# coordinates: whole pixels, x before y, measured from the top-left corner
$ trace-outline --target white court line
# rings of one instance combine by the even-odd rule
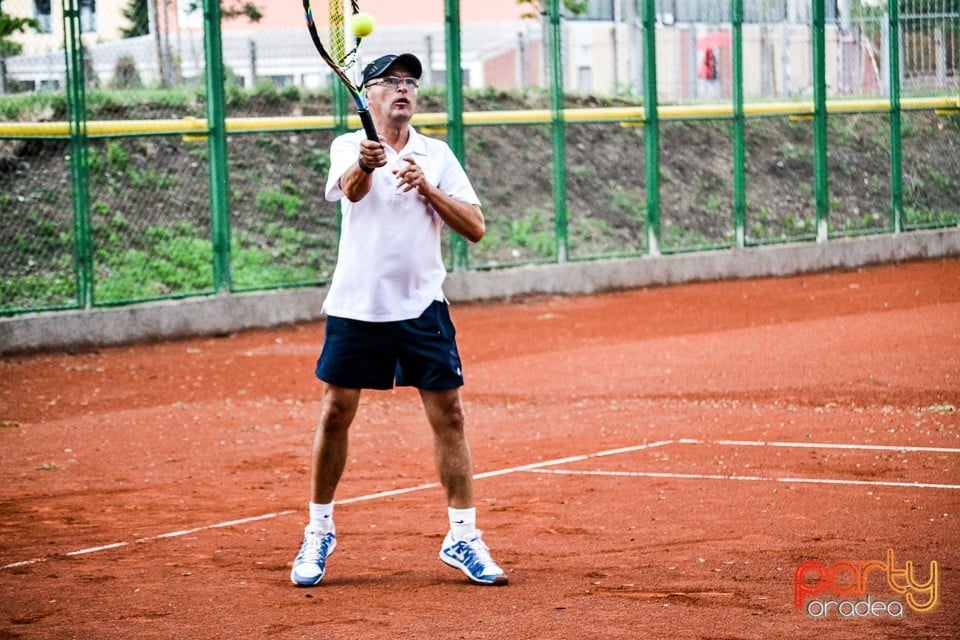
[[[657,472],[603,471],[550,470],[542,469],[535,469],[533,473],[538,473],[562,475],[581,475],[627,477],[641,477],[675,479],[720,480],[818,484],[841,485],[880,486],[907,488],[960,489],[960,485],[912,482],[882,481],[847,480],[826,478],[822,479],[810,478],[750,476],[711,474],[692,474]]]
[[[294,509],[278,512],[217,523],[179,531],[166,533],[144,538],[139,538],[137,542],[149,541],[149,540],[179,537],[206,530],[226,527],[278,517],[295,513]],[[93,550],[99,550],[97,547]],[[75,553],[66,555],[75,555]]]
[[[881,481],[779,477],[748,476],[713,474],[689,474],[657,472],[586,471],[533,469],[532,472],[565,475],[582,475],[684,479],[749,481],[762,482],[824,484],[835,485],[879,486],[906,488],[944,489],[953,490],[960,489],[960,485],[932,483],[889,481]],[[675,441],[676,444],[735,446],[779,447],[817,449],[835,449],[876,451],[960,453],[960,448],[909,446],[845,444],[833,443],[774,441],[708,440],[682,438]],[[666,440],[665,444],[670,444],[675,442]]]
[[[525,471],[531,471],[548,467],[600,457],[636,451],[673,444],[673,439],[645,444],[551,460],[477,474],[473,478],[481,479]],[[179,537],[207,530],[226,527],[293,514],[294,509],[233,520],[136,539],[134,543]],[[385,491],[338,500],[337,504],[343,505],[422,491],[439,487],[439,483],[434,482],[403,488]],[[129,542],[116,542],[99,546],[82,549],[65,553],[64,556],[79,556],[127,546]],[[6,569],[35,564],[47,561],[49,557],[40,557],[3,565],[0,569]]]
[[[621,454],[664,446],[674,444],[675,440],[664,440],[645,444],[632,446],[558,459],[514,467],[501,470],[477,474],[473,478],[478,479],[492,477],[518,472],[535,470],[550,466],[553,466],[595,458]]]
[[[273,518],[294,513],[293,509],[285,511],[278,512],[206,525],[195,528],[160,534],[136,539],[133,543],[136,544],[156,540],[179,537],[206,530],[220,528]],[[114,543],[67,552],[62,555],[67,556],[74,556],[85,555],[126,546],[132,543],[126,542],[116,542]],[[48,557],[41,557],[7,564],[0,568],[5,569],[34,564],[47,561]]]
[[[119,542],[115,543],[69,552],[63,555],[70,556],[84,555],[89,553],[93,553],[105,550],[122,547],[127,545],[127,542]]]
[[[716,440],[712,441],[683,438],[676,441],[680,444],[708,444],[728,446],[744,446],[802,448],[835,449],[876,451],[918,452],[960,453],[960,448],[882,445],[848,444],[807,442]]]
[[[654,472],[618,472],[546,470],[549,467],[677,444],[736,446],[760,446],[821,449],[874,450],[908,452],[960,453],[960,449],[955,448],[844,444],[808,442],[781,442],[722,440],[711,441],[685,438],[674,440],[666,440],[544,461],[476,474],[475,480],[523,472],[550,473],[568,475],[590,475],[712,480],[728,480],[845,485],[885,486],[907,488],[960,489],[960,485],[922,483],[799,478],[697,474],[678,474]],[[137,539],[132,542],[137,543],[180,537],[207,530],[221,528],[293,514],[294,510],[282,511],[206,525]],[[337,500],[338,504],[349,504],[423,491],[440,487],[439,483],[434,482]],[[85,555],[128,546],[130,542],[117,542],[68,552],[64,556]],[[6,569],[46,562],[49,557],[39,557],[3,565],[0,569]]]

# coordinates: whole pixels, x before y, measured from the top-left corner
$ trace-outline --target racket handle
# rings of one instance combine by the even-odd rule
[[[379,137],[374,124],[369,110],[358,110],[358,116],[359,116],[367,137],[371,141],[379,142]]]

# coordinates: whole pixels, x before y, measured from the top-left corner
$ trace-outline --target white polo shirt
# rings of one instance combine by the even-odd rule
[[[358,161],[360,142],[366,137],[362,130],[336,137],[331,146],[331,167],[325,191],[327,201],[342,201],[342,224],[337,263],[323,309],[327,315],[373,322],[385,322],[417,318],[435,300],[443,300],[442,285],[446,275],[441,249],[441,231],[444,225],[438,214],[415,189],[404,193],[392,171],[405,163],[402,157],[413,156],[427,180],[452,198],[476,205],[480,202],[457,158],[445,142],[420,135],[411,126],[408,143],[399,154],[386,145],[388,164],[374,170],[372,190],[359,202],[350,202],[344,195],[339,183],[340,177]]]

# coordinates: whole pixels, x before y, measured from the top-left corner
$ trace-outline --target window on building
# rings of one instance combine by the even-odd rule
[[[96,13],[96,0],[79,0],[80,20],[81,32],[96,32],[97,28]]]
[[[52,33],[51,0],[35,0],[34,4],[35,14],[35,18],[38,24],[38,31],[42,33]]]
[[[700,0],[656,0],[656,12],[663,22],[670,24],[674,22],[688,22],[723,23],[731,21],[731,7],[729,3],[715,2],[704,2]],[[784,0],[743,0],[744,23],[779,23],[788,19],[800,23],[808,23],[812,18],[812,2],[820,0],[798,0],[791,2]],[[836,8],[836,0],[825,0],[825,18],[828,23],[835,22],[837,13]],[[642,0],[635,0],[637,15],[642,15]]]

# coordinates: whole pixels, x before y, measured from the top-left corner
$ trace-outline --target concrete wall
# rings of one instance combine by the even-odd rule
[[[622,260],[607,260],[524,267],[484,272],[457,272],[449,276],[444,290],[452,302],[500,300],[535,294],[570,295],[713,280],[787,276],[802,273],[855,268],[871,265],[960,256],[960,228],[832,240],[828,242],[773,246]],[[315,288],[239,294],[224,294],[200,298],[142,304],[125,307],[49,313],[0,318],[0,354],[42,351],[72,351],[141,342],[214,335],[322,319],[320,309],[326,288]]]

